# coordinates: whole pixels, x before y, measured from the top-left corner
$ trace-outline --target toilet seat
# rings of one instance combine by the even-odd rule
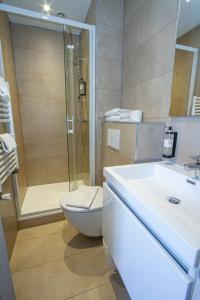
[[[89,209],[76,207],[68,206],[67,203],[67,194],[64,196],[60,202],[60,204],[62,208],[72,212],[81,212],[86,213],[95,211],[102,210],[103,202],[102,188],[99,188],[99,189],[96,195],[90,208]]]
[[[71,206],[71,203],[75,203],[72,201],[70,202],[70,206],[66,204],[69,203],[69,197],[69,193],[66,193],[64,197],[61,199],[60,204],[63,210],[66,219],[81,233],[87,236],[94,237],[98,237],[102,235],[102,218],[103,196],[103,192],[102,187],[99,187],[99,189],[90,207],[91,208],[89,208],[78,207]],[[73,192],[70,196],[75,195],[74,199],[76,204],[77,196],[80,196],[80,193],[77,195]],[[87,199],[83,200],[82,198],[80,202],[82,206],[84,201],[88,202],[87,201]]]

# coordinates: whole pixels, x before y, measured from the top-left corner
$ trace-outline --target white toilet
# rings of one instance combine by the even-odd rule
[[[102,215],[103,195],[102,188],[97,186],[97,191],[95,195],[91,200],[91,204],[89,208],[84,208],[84,199],[80,200],[80,208],[79,205],[79,199],[77,199],[80,195],[79,190],[68,193],[61,199],[60,204],[66,218],[78,231],[87,236],[93,237],[102,236]],[[86,186],[88,187],[84,187],[88,194],[91,190],[95,187]],[[72,200],[70,203],[69,198],[74,198],[74,207]]]

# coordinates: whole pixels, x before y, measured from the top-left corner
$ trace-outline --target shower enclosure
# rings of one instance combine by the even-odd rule
[[[64,27],[65,67],[65,74],[67,109],[67,120],[68,142],[69,160],[68,164],[69,172],[69,186],[70,190],[77,189],[82,180],[85,185],[89,185],[90,181],[89,160],[89,115],[88,90],[89,86],[88,67],[89,59],[88,45],[89,37],[87,31],[83,31],[79,34],[72,33],[74,29],[67,26]]]
[[[59,213],[60,209],[59,201],[65,193],[75,190],[81,185],[94,185],[95,181],[95,27],[90,25],[23,9],[3,4],[0,4],[0,10],[6,11],[10,16],[15,67],[23,141],[23,150],[19,149],[19,174],[12,176],[16,186],[16,197],[19,219],[26,219],[38,216]],[[26,184],[24,193],[20,193],[20,177],[21,167],[25,169]],[[20,158],[24,154],[24,164],[20,163]]]

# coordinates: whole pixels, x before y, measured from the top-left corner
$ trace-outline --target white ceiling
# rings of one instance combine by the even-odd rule
[[[183,35],[185,33],[189,31],[199,25],[200,25],[200,0],[191,0],[188,2],[185,1],[187,0],[182,0],[181,5],[179,20],[178,27],[178,31],[177,36],[179,37]]]
[[[51,14],[55,15],[59,12],[60,12],[64,13],[66,18],[72,19],[77,21],[84,22],[90,6],[91,2],[91,0],[4,0],[3,2],[7,4],[23,8],[37,11],[42,12],[42,4],[46,3],[50,4],[51,8],[52,8],[51,13]]]
[[[50,4],[51,10],[50,14],[54,15],[56,16],[58,12],[64,13],[65,17],[66,18],[81,22],[84,22],[88,12],[92,0],[4,0],[3,3],[23,8],[28,9],[40,12],[44,12],[42,9],[42,4],[46,3]],[[57,24],[25,17],[17,15],[9,14],[9,18],[11,22],[18,23],[26,25],[37,26],[54,30],[62,31],[62,25],[57,25]],[[73,34],[78,34],[81,32],[78,30],[72,29]]]

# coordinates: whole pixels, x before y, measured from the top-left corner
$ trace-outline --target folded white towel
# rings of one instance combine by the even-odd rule
[[[127,109],[124,109],[116,108],[114,109],[113,109],[109,111],[108,111],[103,115],[106,117],[116,116],[125,115],[129,115],[131,114],[131,110]]]
[[[136,110],[118,109],[114,109],[106,113],[105,114],[105,119],[106,121],[115,122],[142,122],[142,120],[143,112],[140,110]]]
[[[120,116],[108,116],[110,117],[105,117],[105,121],[116,122],[120,122],[121,120]]]
[[[124,123],[123,122],[133,123],[137,123],[142,122],[138,120],[134,117],[128,117],[126,118],[122,118],[121,117],[120,122]]]
[[[13,151],[17,146],[15,141],[12,135],[7,133],[3,134],[0,134],[0,142],[2,146],[4,152],[9,153]]]
[[[98,192],[99,187],[95,186],[82,186],[76,190],[69,193],[68,192],[67,198],[65,195],[67,206],[80,208],[89,209],[93,202]]]
[[[132,117],[135,121],[136,122],[142,122],[143,114],[142,110],[134,110],[132,111],[131,112],[131,119]]]
[[[120,116],[110,116],[112,117],[107,117],[106,116],[105,121],[110,122],[116,122],[127,123],[125,122],[130,123],[134,123],[138,122],[134,119],[136,118],[129,117],[125,117],[121,118]]]
[[[142,122],[142,118],[141,117],[127,116],[110,116],[112,117],[107,117],[106,116],[105,121],[110,122],[121,122],[124,123],[122,122],[126,123],[124,122],[131,123],[135,123]]]

